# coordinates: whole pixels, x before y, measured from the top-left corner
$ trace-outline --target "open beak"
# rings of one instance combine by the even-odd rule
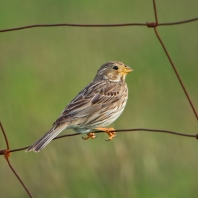
[[[124,70],[123,68],[123,73],[126,74],[130,73],[131,72],[135,70],[131,68],[128,66],[126,64]]]

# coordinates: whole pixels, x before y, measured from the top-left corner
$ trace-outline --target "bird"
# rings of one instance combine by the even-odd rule
[[[78,133],[86,134],[87,136],[82,138],[85,140],[97,138],[93,131],[103,131],[107,133],[109,137],[108,141],[112,139],[116,136],[115,128],[105,128],[116,120],[121,114],[125,108],[128,97],[128,88],[126,83],[125,78],[127,74],[133,71],[133,69],[121,62],[117,61],[109,61],[102,65],[98,70],[92,82],[88,84],[85,88],[80,91],[77,95],[65,108],[62,112],[58,119],[54,122],[52,128],[46,133],[36,142],[26,149],[26,152],[32,151],[35,152],[39,152],[45,147],[61,132],[66,129],[72,129]]]

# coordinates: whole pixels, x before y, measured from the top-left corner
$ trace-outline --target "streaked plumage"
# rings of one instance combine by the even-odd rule
[[[42,149],[64,129],[72,129],[77,132],[84,133],[88,133],[93,132],[99,128],[106,127],[117,119],[123,111],[125,107],[128,97],[128,90],[127,85],[125,82],[125,78],[126,74],[132,71],[132,69],[120,62],[115,61],[111,61],[106,63],[100,67],[93,81],[84,88],[67,106],[61,114],[59,118],[54,122],[53,126],[45,135],[26,150],[27,151],[33,151],[38,152]],[[107,128],[107,133],[110,135]],[[111,137],[109,140],[113,138]]]

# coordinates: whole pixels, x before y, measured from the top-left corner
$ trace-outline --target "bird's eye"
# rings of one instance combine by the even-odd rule
[[[118,66],[113,66],[113,69],[118,70]]]

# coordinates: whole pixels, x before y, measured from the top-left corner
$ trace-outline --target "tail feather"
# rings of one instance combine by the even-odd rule
[[[24,152],[27,152],[31,151],[38,152],[39,152],[48,144],[61,132],[65,129],[67,128],[68,124],[65,123],[61,125],[56,128],[54,127],[49,131],[41,138],[37,141]]]

